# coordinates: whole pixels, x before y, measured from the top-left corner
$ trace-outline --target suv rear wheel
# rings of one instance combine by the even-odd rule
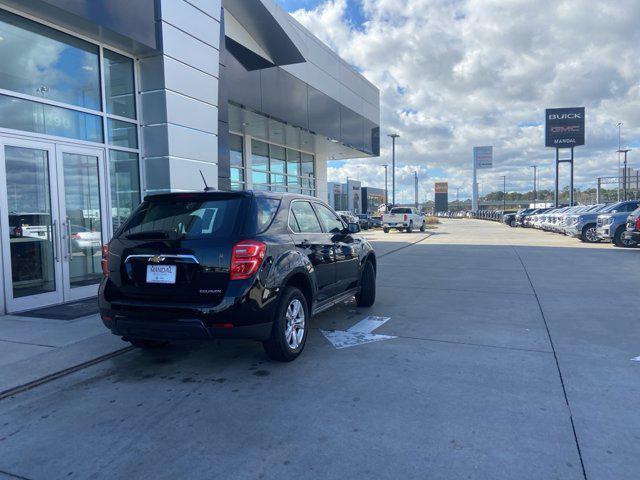
[[[584,227],[582,231],[581,240],[587,243],[595,243],[599,242],[599,237],[598,237],[595,224],[589,224]]]
[[[412,233],[413,227],[413,221],[410,221],[409,225],[406,229],[406,233]]]
[[[375,270],[371,262],[367,261],[363,268],[360,284],[361,290],[356,296],[356,302],[358,307],[370,307],[375,303],[376,293],[376,279]]]
[[[288,362],[297,358],[304,348],[307,339],[309,311],[305,297],[300,290],[294,287],[284,287],[276,312],[270,339],[262,343],[268,357],[276,361]]]
[[[633,247],[637,245],[633,240],[628,240],[623,238],[622,236],[625,230],[625,226],[620,226],[616,231],[614,235],[613,242],[615,246],[620,247],[624,247],[628,248]]]
[[[426,221],[423,221],[421,226],[420,228],[420,232],[425,232],[426,225]]]

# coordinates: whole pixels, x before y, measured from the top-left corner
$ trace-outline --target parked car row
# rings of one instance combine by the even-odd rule
[[[636,220],[640,209],[640,200],[631,200],[608,204],[565,206],[554,208],[522,209],[514,215],[503,215],[503,222],[512,227],[535,228],[540,230],[563,234],[580,240],[587,243],[610,242],[619,247],[632,247],[638,245],[640,226]]]
[[[458,211],[435,212],[434,215],[438,217],[445,218],[474,218],[495,221],[502,221],[503,212],[496,210],[480,210],[475,212],[463,210]]]

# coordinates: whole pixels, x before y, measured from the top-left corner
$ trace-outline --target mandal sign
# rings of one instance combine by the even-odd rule
[[[492,168],[493,164],[493,146],[478,146],[473,148],[474,164],[475,168],[479,169]]]
[[[546,113],[545,143],[546,147],[567,148],[584,145],[585,141],[585,107],[548,109],[547,108]]]

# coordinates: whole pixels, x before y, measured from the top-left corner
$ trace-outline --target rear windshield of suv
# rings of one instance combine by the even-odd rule
[[[392,208],[390,212],[390,214],[410,214],[412,213],[410,208]]]
[[[197,239],[229,236],[235,228],[242,198],[235,198],[215,199],[168,197],[163,199],[156,199],[144,202],[123,227],[118,236],[130,239],[156,239],[161,238],[174,239],[178,238],[189,239]]]

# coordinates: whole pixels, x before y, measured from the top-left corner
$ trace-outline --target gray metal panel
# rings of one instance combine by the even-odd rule
[[[104,42],[134,54],[151,54],[159,48],[156,35],[155,6],[155,0],[1,0],[2,3],[94,39],[100,42]]]
[[[161,0],[161,10],[162,20],[204,42],[217,49],[219,44],[220,36],[220,25],[219,21],[205,14],[189,3],[183,0]]]
[[[216,106],[218,102],[218,82],[217,78],[203,72],[171,58],[165,57],[165,66],[164,70],[165,82],[165,87],[171,90],[197,99]]]
[[[192,66],[204,72],[217,77],[218,75],[219,54],[218,50],[167,23],[162,22],[162,44],[163,52],[167,55],[182,62]]]
[[[186,1],[213,18],[220,20],[221,10],[221,0],[186,0]]]
[[[205,132],[216,134],[217,130],[218,111],[217,107],[207,104],[186,96],[178,94],[169,90],[156,91],[143,93],[141,97],[143,116],[147,124],[166,123],[172,123],[177,125],[205,131]]]

